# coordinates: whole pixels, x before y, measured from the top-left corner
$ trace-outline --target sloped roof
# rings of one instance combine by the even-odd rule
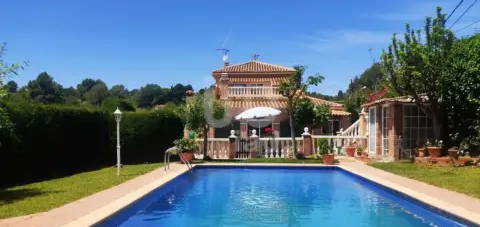
[[[280,99],[264,99],[260,98],[258,99],[231,99],[221,100],[225,105],[231,108],[238,108],[247,109],[257,107],[270,107],[280,109],[287,109],[287,100],[282,98]],[[316,98],[309,97],[317,104],[327,104],[331,107],[331,111],[332,115],[337,116],[347,116],[351,114],[343,109],[343,105],[338,103],[328,101]]]
[[[289,72],[295,72],[295,69],[288,67],[257,61],[255,60],[244,63],[227,66],[224,67],[213,71],[213,73],[268,73]]]

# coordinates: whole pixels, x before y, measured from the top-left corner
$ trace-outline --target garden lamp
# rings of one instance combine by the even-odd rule
[[[120,172],[120,162],[121,164],[120,155],[120,124],[122,112],[120,111],[118,107],[117,108],[113,114],[114,114],[117,125],[117,165],[117,176],[119,176]]]

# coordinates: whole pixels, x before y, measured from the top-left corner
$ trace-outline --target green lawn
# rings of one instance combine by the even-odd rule
[[[156,163],[152,164],[124,165],[118,178],[116,174],[116,168],[112,167],[105,168],[98,170],[76,174],[71,176],[18,186],[0,189],[0,218],[5,218],[35,213],[49,210],[60,206],[69,202],[73,201],[119,184],[134,177],[144,174],[161,166],[161,164]]]
[[[400,162],[384,163],[370,163],[371,166],[396,174],[421,181],[440,187],[459,192],[475,197],[480,198],[480,168],[468,167],[443,167],[433,166],[417,165],[408,161],[398,161]]]

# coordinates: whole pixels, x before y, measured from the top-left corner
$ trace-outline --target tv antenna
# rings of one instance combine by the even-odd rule
[[[223,52],[223,56],[222,59],[224,63],[225,66],[228,66],[229,65],[229,61],[228,61],[229,59],[228,54],[230,50],[226,48],[220,48],[218,49],[217,50],[217,51],[221,51]]]
[[[254,56],[252,57],[254,61],[257,61],[259,58],[260,56],[261,55],[256,53],[252,55]]]

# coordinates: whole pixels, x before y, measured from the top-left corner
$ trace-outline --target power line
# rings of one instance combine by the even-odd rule
[[[476,0],[471,4],[469,6],[457,19],[449,28],[450,30],[465,14],[476,4],[477,0]]]
[[[461,0],[453,10],[448,16],[449,17],[447,17],[445,22],[447,22],[449,19],[455,12],[458,8],[463,2],[465,0]]]
[[[478,21],[472,22],[472,23],[457,30],[454,32],[458,32],[470,27],[471,26],[475,24],[480,23],[480,20],[476,20]]]

